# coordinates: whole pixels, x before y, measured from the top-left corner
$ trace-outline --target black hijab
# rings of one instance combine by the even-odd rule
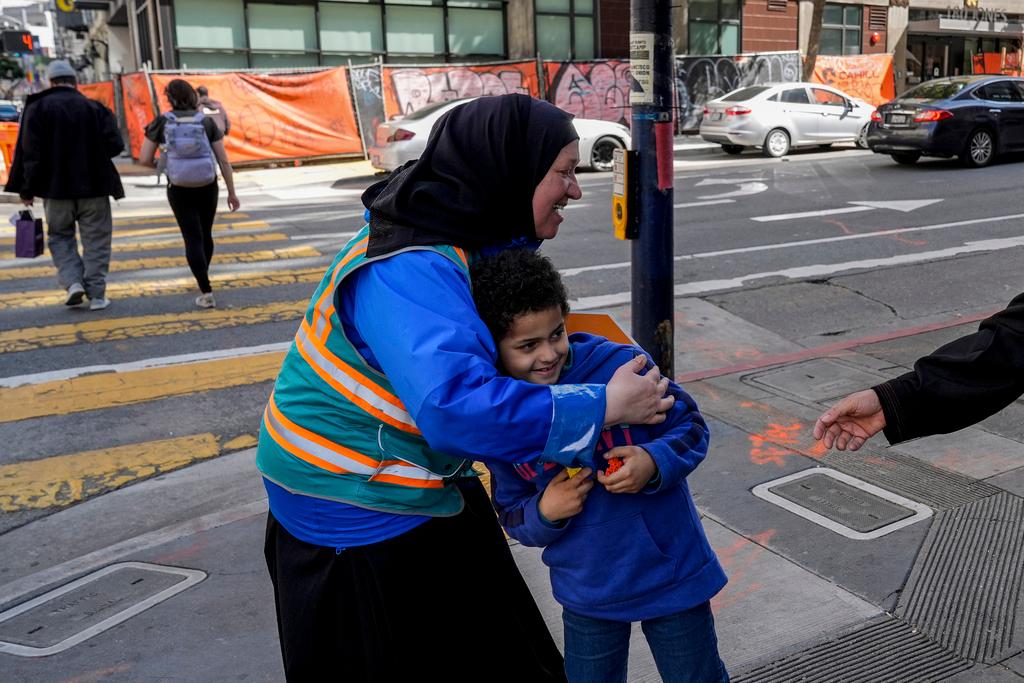
[[[450,110],[435,123],[422,156],[396,170],[386,179],[367,188],[361,199],[370,212],[370,231],[367,256],[374,257],[412,246],[448,244],[474,250],[522,237],[535,239],[532,205],[533,192],[563,148],[578,137],[569,114],[547,102],[522,94],[483,97]]]

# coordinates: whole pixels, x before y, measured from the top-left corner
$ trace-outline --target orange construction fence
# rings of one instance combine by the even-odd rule
[[[194,75],[152,74],[151,79],[160,100],[160,111],[168,111],[170,107],[163,93],[170,80],[181,78],[196,87],[203,85],[209,89],[210,96],[222,104],[231,122],[231,132],[225,139],[225,147],[231,162],[312,157],[328,155],[360,154],[363,150],[349,89],[348,76],[344,67],[315,72],[283,75],[262,75],[240,72]]]
[[[19,130],[19,123],[0,123],[0,153],[2,157],[3,166],[0,170],[0,184],[6,184],[12,163]]]
[[[873,105],[878,105],[895,98],[895,89],[893,69],[893,58],[891,54],[875,54],[871,55],[830,56],[820,55],[816,57],[812,81],[833,86],[852,96],[859,98]]]
[[[130,147],[132,157],[138,158],[144,136],[145,126],[156,116],[147,73],[134,73],[121,76],[124,105],[124,113],[129,136]]]
[[[90,99],[100,102],[113,112],[116,112],[115,105],[115,98],[114,85],[112,81],[103,81],[101,82],[86,84],[80,84],[77,89]]]
[[[972,60],[973,74],[1010,75],[1017,76],[1021,75],[1020,53],[1009,51],[1005,52],[990,52],[973,55]]]

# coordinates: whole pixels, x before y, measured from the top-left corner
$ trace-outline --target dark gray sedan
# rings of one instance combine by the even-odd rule
[[[969,167],[987,166],[998,154],[1024,150],[1024,79],[1004,76],[962,76],[928,81],[908,91],[894,100],[881,106],[874,112],[867,134],[867,143],[874,152],[891,155],[899,164],[913,164],[923,156],[958,157]]]

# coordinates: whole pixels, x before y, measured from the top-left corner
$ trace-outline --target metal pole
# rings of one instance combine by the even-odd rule
[[[640,213],[639,235],[632,244],[632,329],[634,339],[653,356],[663,374],[670,377],[674,375],[673,226],[673,133],[672,112],[673,49],[671,31],[671,0],[631,0],[631,73],[635,81],[631,93],[633,146],[638,152],[638,209]]]

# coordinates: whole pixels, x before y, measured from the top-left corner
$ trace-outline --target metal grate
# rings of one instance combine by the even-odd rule
[[[944,650],[921,633],[908,625],[889,618],[883,618],[842,637],[750,671],[733,678],[733,683],[789,683],[795,681],[813,681],[821,683],[881,683],[900,682],[931,683],[945,680],[949,677],[970,668],[972,664]]]
[[[966,658],[990,663],[998,661],[1024,646],[1024,637],[1014,643],[1015,623],[1020,617],[1020,596],[1024,575],[1024,500],[1009,493],[1002,493],[962,507],[943,512],[936,516],[902,596],[896,612],[897,616],[926,632],[934,641]]]
[[[768,11],[783,12],[787,12],[787,0],[767,0],[767,7]]]

